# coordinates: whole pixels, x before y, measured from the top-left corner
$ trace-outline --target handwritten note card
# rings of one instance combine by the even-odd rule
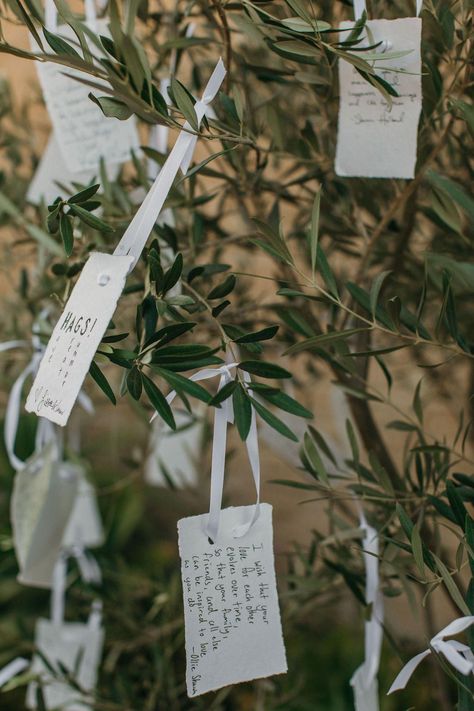
[[[120,163],[130,159],[131,150],[138,150],[140,144],[133,117],[124,122],[114,118],[106,118],[98,106],[87,97],[92,88],[70,77],[90,78],[88,75],[53,62],[43,62],[38,64],[38,73],[44,97],[59,145],[65,162],[71,172],[96,171],[101,156],[107,164]],[[61,26],[57,33],[69,42],[77,46],[77,40],[70,26]],[[98,34],[108,34],[106,22],[99,21]],[[97,50],[92,44],[91,49]]]
[[[233,528],[250,520],[252,507],[226,508],[221,513],[219,538],[211,545],[204,529],[209,516],[203,515],[181,519],[178,524],[183,590],[187,665],[186,676],[188,697],[193,697],[232,684],[287,672],[287,665],[281,625],[274,566],[272,519],[272,506],[262,503],[259,518],[244,537],[233,538]]]
[[[347,61],[339,60],[340,101],[338,135],[335,170],[338,175],[347,177],[354,176],[374,178],[413,178],[416,164],[418,125],[422,101],[421,78],[421,18],[405,18],[394,20],[375,20],[367,22],[366,37],[362,46],[385,41],[390,44],[387,53],[410,51],[406,56],[376,61],[377,74],[395,88],[399,96],[392,98],[392,108],[377,89],[370,84]],[[352,27],[354,23],[342,22],[341,29]],[[388,72],[388,68],[402,70],[407,73]],[[356,53],[360,58],[364,59],[364,53]]]
[[[38,655],[34,657],[31,671],[40,676],[46,709],[50,710],[66,709],[70,711],[92,711],[93,705],[92,699],[88,702],[87,693],[93,691],[97,680],[97,672],[101,657],[104,639],[104,629],[98,624],[91,624],[71,623],[58,624],[46,619],[39,619],[37,623],[35,643],[43,658]],[[36,696],[37,682],[32,682],[28,687],[26,705],[28,709],[37,709]],[[66,668],[84,693],[67,682],[59,666],[58,661]],[[48,661],[48,667],[43,659]]]
[[[100,253],[92,253],[89,258],[57,324],[52,334],[26,402],[26,409],[63,426],[67,423],[71,411],[96,351],[112,317],[120,295],[124,287],[127,274],[133,260],[132,256],[116,256]]]

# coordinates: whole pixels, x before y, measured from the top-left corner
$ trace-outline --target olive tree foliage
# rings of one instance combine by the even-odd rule
[[[423,107],[420,124],[416,176],[412,181],[339,178],[334,171],[338,99],[337,64],[347,61],[390,102],[395,89],[377,76],[377,62],[360,48],[365,15],[349,34],[337,32],[339,21],[353,17],[352,2],[298,0],[158,3],[136,0],[107,3],[108,36],[96,36],[64,0],[56,0],[60,18],[74,29],[75,42],[44,30],[41,6],[36,0],[2,0],[0,50],[27,61],[52,62],[81,70],[91,96],[111,122],[136,116],[141,126],[167,125],[173,142],[185,119],[199,136],[199,152],[188,174],[177,179],[167,201],[175,219],[156,225],[136,269],[128,280],[114,320],[103,340],[89,373],[108,398],[129,397],[176,426],[164,395],[174,388],[186,405],[194,397],[213,407],[232,397],[238,433],[246,440],[252,409],[283,438],[296,439],[282,412],[309,419],[301,445],[300,481],[279,483],[299,487],[307,498],[326,500],[331,535],[313,530],[311,545],[292,559],[291,599],[307,608],[347,586],[365,608],[361,537],[353,502],[359,502],[381,538],[380,569],[383,591],[388,596],[405,595],[426,615],[428,638],[435,633],[430,612],[431,593],[440,588],[456,616],[474,613],[474,590],[469,571],[474,569],[474,525],[469,512],[474,496],[472,445],[473,402],[467,384],[474,382],[472,226],[474,203],[468,192],[474,113],[468,98],[472,3],[468,0],[426,0],[422,13]],[[26,126],[12,125],[9,105],[3,110],[5,165],[0,188],[1,223],[41,253],[42,272],[34,278],[30,266],[22,270],[17,312],[1,316],[7,337],[23,335],[47,303],[58,314],[92,249],[113,250],[137,208],[136,193],[150,187],[146,161],[161,165],[167,157],[148,146],[112,181],[102,166],[92,185],[63,185],[54,204],[35,207],[25,204],[26,181],[14,172],[25,159]],[[331,450],[319,426],[324,419],[289,396],[281,383],[293,376],[304,389],[325,378],[345,394],[347,413],[338,424],[348,443],[343,461]],[[220,54],[229,72],[214,106],[215,114],[198,129],[193,105]],[[220,365],[226,358],[240,362],[234,380],[218,393],[188,380],[199,367]],[[436,401],[455,412],[459,424],[454,436],[446,437],[442,421],[434,432],[424,424],[427,404]],[[395,367],[400,354],[418,378],[411,404],[399,405]],[[387,3],[372,1],[368,3],[369,16],[394,18],[413,15],[415,3],[408,0]],[[41,49],[36,53],[10,45],[4,32],[8,22],[25,24]],[[440,707],[450,708],[443,674],[455,675],[434,659]],[[457,678],[460,709],[473,708],[470,679]],[[398,656],[396,621],[386,620],[387,637]],[[172,69],[169,107],[158,89]],[[394,413],[382,428],[378,412]],[[194,36],[185,35],[190,22],[197,23]],[[42,323],[44,340],[52,324]],[[382,372],[385,385],[373,373]]]

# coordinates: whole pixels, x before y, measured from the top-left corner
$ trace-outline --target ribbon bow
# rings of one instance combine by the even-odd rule
[[[458,634],[474,624],[474,616],[465,616],[455,620],[449,624],[434,636],[430,641],[428,649],[414,656],[402,669],[394,681],[388,692],[390,694],[398,690],[404,689],[409,680],[416,669],[423,659],[432,653],[432,651],[443,655],[448,662],[458,671],[465,676],[474,673],[474,656],[470,647],[455,640],[445,640],[446,637]]]
[[[353,687],[356,711],[379,711],[377,674],[379,667],[383,634],[383,598],[380,590],[378,566],[379,544],[377,531],[368,524],[362,511],[360,511],[360,526],[365,532],[362,544],[366,575],[366,588],[365,595],[367,604],[372,604],[371,620],[365,622],[365,659],[362,665],[355,671],[350,682]]]
[[[229,397],[215,409],[212,452],[211,475],[210,508],[206,532],[212,543],[216,541],[218,535],[224,480],[226,448],[227,428],[228,423],[233,423],[234,419],[232,402]],[[257,429],[255,412],[252,406],[251,423],[246,442],[247,451],[257,495],[256,503],[250,521],[234,528],[233,534],[236,539],[245,535],[258,518],[260,498],[260,466]],[[215,368],[205,368],[192,375],[190,379],[195,382],[201,381],[220,376],[218,392],[233,379],[232,371],[237,367],[238,363],[234,362]],[[169,405],[177,395],[176,391],[171,391],[166,398]],[[248,373],[243,373],[244,381],[250,382],[250,377]],[[151,419],[153,421],[157,415],[156,412]]]

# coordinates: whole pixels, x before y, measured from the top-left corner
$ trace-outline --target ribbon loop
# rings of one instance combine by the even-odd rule
[[[445,640],[446,637],[457,634],[465,630],[469,627],[474,624],[474,616],[464,616],[453,621],[434,636],[430,642],[430,648],[414,656],[401,670],[392,684],[388,692],[390,694],[398,690],[404,689],[416,669],[423,659],[430,655],[433,651],[444,656],[447,661],[458,671],[465,676],[474,673],[474,657],[469,647],[460,643],[455,640]]]
[[[225,470],[227,431],[227,424],[233,422],[234,416],[231,398],[228,398],[215,409],[214,418],[211,470],[210,503],[206,534],[211,541],[215,542],[218,536]],[[252,406],[250,430],[246,440],[246,447],[256,491],[256,503],[249,521],[233,529],[233,536],[238,539],[247,533],[258,518],[260,510],[260,465],[257,428],[255,411]],[[232,362],[216,368],[205,368],[192,375],[190,379],[195,382],[206,380],[220,376],[218,392],[229,382],[233,379],[233,371],[237,368],[238,363]],[[176,391],[172,391],[165,398],[170,405],[176,396]],[[244,373],[244,382],[251,382],[249,373]],[[155,411],[151,421],[158,415]]]

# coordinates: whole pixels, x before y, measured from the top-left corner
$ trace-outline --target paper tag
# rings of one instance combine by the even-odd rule
[[[82,470],[81,470],[74,504],[70,518],[63,538],[62,545],[63,548],[79,547],[86,548],[93,548],[102,545],[104,538],[103,529],[94,489],[92,485],[88,482]]]
[[[287,666],[281,624],[274,566],[272,518],[272,506],[261,503],[259,517],[246,535],[240,538],[233,538],[233,527],[247,523],[253,507],[232,507],[222,510],[219,537],[215,544],[210,544],[205,531],[208,514],[181,519],[178,524],[183,590],[187,666],[186,677],[188,697],[193,697],[224,686],[287,672]]]
[[[131,150],[138,151],[140,143],[133,117],[124,122],[114,118],[106,118],[98,106],[88,96],[92,88],[70,77],[91,78],[82,72],[53,62],[40,62],[38,66],[38,73],[45,101],[64,160],[69,170],[74,173],[84,171],[97,170],[99,158],[103,157],[107,164],[120,163],[130,159]],[[77,39],[71,27],[63,24],[58,30],[58,34],[71,43],[77,44]],[[107,20],[98,20],[97,34],[108,34]]]
[[[29,459],[24,468],[16,473],[11,501],[11,517],[14,545],[20,569],[18,579],[21,583],[38,587],[51,587],[53,570],[60,551],[61,543],[73,506],[76,494],[80,470],[76,465],[58,461],[53,442],[40,452]]]
[[[62,426],[66,424],[92,360],[116,308],[117,302],[124,287],[127,274],[133,261],[131,256],[116,256],[92,252],[54,329],[26,402],[26,409],[50,420]]]
[[[57,140],[53,132],[50,137],[27,191],[26,199],[31,203],[38,204],[43,200],[46,204],[51,204],[63,191],[60,185],[70,189],[73,183],[79,183],[87,186],[98,173],[99,168],[98,159],[94,170],[90,170],[74,173],[69,170],[65,162]],[[119,164],[107,166],[107,174],[115,180],[119,170]],[[101,213],[97,209],[96,214]]]
[[[390,47],[386,53],[411,50],[409,54],[399,58],[376,61],[377,73],[395,88],[400,97],[393,97],[391,111],[383,95],[370,84],[347,61],[339,60],[340,104],[335,170],[338,175],[377,178],[413,178],[416,165],[418,125],[422,101],[421,74],[421,18],[404,18],[393,20],[373,20],[366,23],[370,34],[360,46],[386,41]],[[384,67],[402,69],[410,74],[384,71]],[[341,25],[342,29],[352,27],[354,23],[345,21]]]
[[[39,619],[36,628],[36,646],[56,672],[59,678],[54,677],[39,655],[34,656],[31,672],[41,675],[43,695],[47,709],[67,709],[67,711],[92,711],[93,707],[82,693],[61,679],[63,675],[58,665],[58,661],[66,667],[83,691],[91,692],[95,688],[104,639],[104,633],[102,627],[78,623],[70,623],[56,624],[46,619]],[[27,708],[36,709],[36,682],[32,682],[28,687],[26,703]]]
[[[174,413],[177,429],[173,430],[160,420],[155,420],[153,424],[151,448],[151,453],[148,458],[145,470],[145,477],[147,482],[156,486],[166,486],[168,477],[177,487],[196,486],[198,483],[198,465],[202,448],[202,442],[204,421],[182,411],[175,411]]]

